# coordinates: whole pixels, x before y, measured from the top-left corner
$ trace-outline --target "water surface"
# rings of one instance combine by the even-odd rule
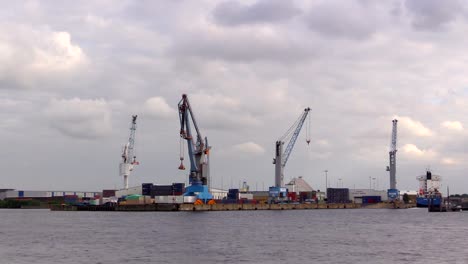
[[[339,263],[468,263],[468,212],[446,213],[429,213],[424,209],[403,209],[399,210],[377,209],[298,210],[280,211],[174,212],[53,212],[46,210],[14,210],[2,209],[0,213],[0,263],[10,264],[55,263],[117,264],[132,263]]]

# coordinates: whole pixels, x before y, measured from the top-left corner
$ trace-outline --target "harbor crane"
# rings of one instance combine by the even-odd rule
[[[273,160],[273,164],[275,164],[275,187],[284,187],[284,169],[298,137],[302,127],[311,108],[305,108],[303,112],[296,121],[281,138],[276,141],[276,154]],[[308,145],[310,142],[310,115],[309,118],[306,134],[306,141]],[[288,143],[286,148],[283,153],[283,144]]]
[[[189,185],[186,189],[184,196],[196,196],[198,200],[204,201],[205,203],[213,198],[212,194],[209,191],[210,184],[209,155],[211,147],[208,144],[207,137],[203,138],[195,118],[193,110],[191,106],[187,95],[183,94],[181,99],[178,104],[180,124],[181,128],[180,129],[181,145],[180,150],[180,159],[181,163],[179,167],[180,170],[186,170],[183,164],[184,156],[184,139],[187,143],[188,151],[188,155],[190,162]],[[195,129],[196,135],[194,139],[190,122],[191,121]]]
[[[387,166],[387,171],[389,171],[390,177],[390,188],[388,191],[388,195],[391,200],[397,199],[399,195],[396,186],[396,163],[397,141],[397,125],[398,119],[393,119],[395,120],[392,120],[393,125],[392,126],[392,132],[390,148],[389,155],[389,166]]]
[[[123,177],[124,183],[124,189],[128,189],[128,178],[131,172],[132,172],[135,165],[139,165],[139,163],[136,159],[136,157],[134,153],[134,145],[135,139],[136,125],[137,115],[133,115],[132,118],[130,130],[130,135],[127,143],[124,145],[123,150],[121,157],[122,157],[122,161],[120,164],[120,176]]]

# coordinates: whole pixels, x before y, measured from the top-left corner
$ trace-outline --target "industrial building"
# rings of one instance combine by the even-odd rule
[[[39,199],[53,198],[57,198],[69,196],[76,196],[80,198],[93,198],[101,196],[101,192],[95,192],[73,191],[40,191],[22,190],[18,190],[7,189],[3,190],[0,190],[0,200],[9,199],[36,199],[41,200]]]
[[[387,191],[383,190],[363,189],[349,189],[349,199],[351,202],[358,203],[363,203],[363,199],[366,200],[366,197],[379,197],[380,201],[386,201],[387,199]]]
[[[304,192],[312,192],[313,190],[313,188],[304,180],[302,176],[297,177],[299,178],[294,178],[287,184],[285,186],[288,190],[288,192],[293,192],[297,193]]]

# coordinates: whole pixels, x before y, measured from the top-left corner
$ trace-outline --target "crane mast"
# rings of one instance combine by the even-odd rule
[[[189,185],[186,189],[184,196],[195,196],[199,199],[204,201],[212,199],[212,195],[209,191],[210,182],[209,159],[209,153],[211,148],[208,144],[207,137],[203,138],[195,118],[193,110],[186,94],[183,94],[181,99],[178,104],[180,124],[180,137],[187,142],[188,154],[190,162]],[[181,164],[178,169],[184,170],[183,161],[184,160],[182,147],[181,150],[181,158],[180,156]],[[192,124],[195,129],[196,134],[195,141],[192,133]]]
[[[295,143],[308,114],[311,108],[305,108],[303,113],[301,114],[299,118],[288,130],[280,139],[276,141],[276,148],[275,157],[273,160],[273,164],[275,164],[275,187],[284,187],[284,168],[294,147]],[[288,141],[287,147],[283,153],[283,145]],[[307,135],[307,143],[310,143],[309,135]],[[307,134],[309,133],[309,129],[307,129]]]
[[[120,164],[120,176],[123,177],[124,185],[124,189],[128,189],[128,178],[135,165],[139,165],[139,161],[136,161],[136,157],[134,153],[134,145],[135,139],[136,125],[137,115],[133,115],[132,118],[130,130],[130,135],[127,143],[124,145],[121,157],[122,157],[122,161]]]
[[[395,120],[392,120],[393,125],[392,130],[392,135],[390,148],[389,155],[389,166],[387,166],[387,171],[389,171],[390,175],[390,189],[396,189],[396,162],[397,142],[397,125],[398,119],[393,119]]]

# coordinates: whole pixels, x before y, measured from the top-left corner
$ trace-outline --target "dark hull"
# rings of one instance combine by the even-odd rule
[[[427,208],[429,206],[430,202],[430,198],[422,197],[417,197],[416,202],[417,207]],[[436,198],[432,198],[432,206],[434,206],[439,207],[441,204],[441,200],[443,200],[439,197],[434,197]]]

